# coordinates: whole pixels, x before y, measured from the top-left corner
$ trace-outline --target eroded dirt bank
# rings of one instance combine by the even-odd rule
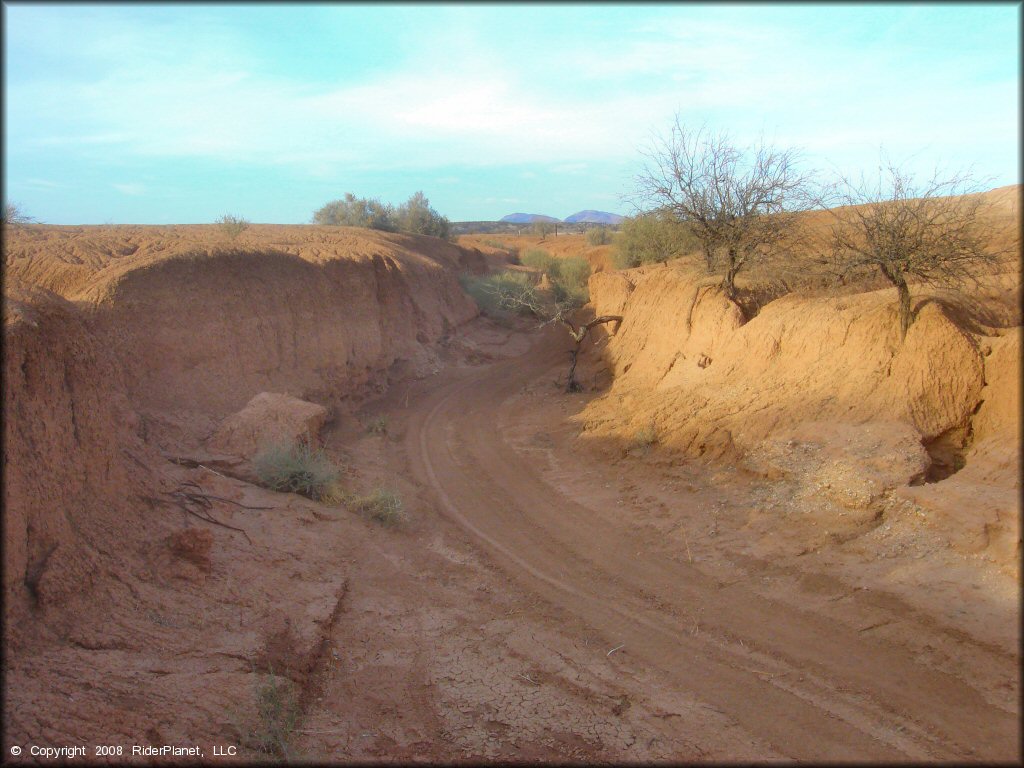
[[[714,281],[682,267],[670,266],[594,275],[590,285],[596,314],[622,314],[625,320],[601,353],[614,385],[580,415],[588,436],[645,437],[690,457],[709,457],[770,478],[784,477],[817,487],[805,490],[811,504],[832,506],[830,531],[842,534],[853,524],[876,521],[877,505],[890,490],[940,481],[902,494],[937,507],[964,494],[963,485],[985,486],[984,501],[944,528],[957,548],[986,555],[1015,574],[1019,555],[1020,273],[995,275],[967,301],[929,293],[917,297],[915,321],[903,343],[894,322],[894,291],[884,290],[821,298],[788,295],[770,302],[751,321],[723,295]]]
[[[114,743],[240,745],[245,760],[265,749],[310,760],[746,761],[763,759],[1006,760],[1019,759],[1018,510],[1008,495],[1019,470],[1019,348],[1012,279],[988,298],[987,326],[933,302],[920,312],[916,353],[895,345],[884,294],[773,302],[745,324],[713,289],[672,268],[594,276],[592,291],[598,311],[622,310],[622,328],[587,352],[588,395],[562,393],[567,343],[560,330],[509,330],[479,318],[456,284],[458,271],[480,267],[478,254],[426,239],[313,228],[253,228],[233,243],[221,243],[214,228],[89,230],[29,227],[9,251],[5,322],[5,583],[8,654],[4,744]],[[386,529],[347,510],[265,490],[219,471],[210,438],[222,422],[264,391],[289,394],[330,408],[322,439],[353,492],[391,486],[405,501],[407,521]],[[288,696],[299,714],[282,740],[268,747],[267,695]],[[177,503],[198,488],[212,502],[201,521]],[[267,689],[272,671],[285,688]]]
[[[284,669],[302,687],[319,661],[323,636],[345,593],[344,549],[330,546],[331,536],[302,529],[332,516],[312,517],[296,498],[271,494],[207,470],[172,465],[167,456],[199,453],[223,417],[239,409],[255,394],[270,390],[320,401],[340,418],[395,379],[431,372],[452,332],[477,313],[456,284],[458,272],[480,268],[479,255],[432,239],[313,228],[259,227],[230,243],[213,227],[157,228],[26,228],[5,232],[4,457],[4,585],[8,658],[5,720],[11,743],[75,738],[100,744],[113,737],[138,744],[231,736],[237,721],[252,717],[254,672]],[[229,527],[201,522],[181,504],[195,490],[214,498],[214,510],[199,510]],[[240,526],[231,520],[242,511],[250,513]]]

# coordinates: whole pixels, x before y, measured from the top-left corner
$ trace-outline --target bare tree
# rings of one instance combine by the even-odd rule
[[[836,277],[843,281],[852,276],[877,271],[897,289],[901,336],[903,340],[913,320],[909,280],[960,290],[968,282],[976,282],[981,273],[1017,248],[1020,242],[1000,250],[990,247],[994,233],[991,221],[985,221],[991,203],[978,193],[978,187],[968,172],[944,176],[937,170],[928,181],[918,184],[908,172],[886,161],[875,184],[870,184],[863,177],[856,184],[845,178],[835,184],[831,193],[833,223],[830,234],[830,248],[826,258]]]
[[[581,305],[578,297],[569,297],[564,300],[552,302],[545,297],[535,284],[527,280],[507,280],[489,281],[485,279],[477,282],[477,290],[489,296],[500,309],[534,317],[542,321],[540,327],[557,323],[566,328],[574,342],[574,347],[569,351],[570,365],[565,392],[578,392],[583,389],[575,377],[579,353],[583,342],[594,327],[614,321],[616,330],[623,319],[620,315],[603,315],[577,325],[570,317]]]
[[[753,262],[776,253],[793,233],[794,214],[811,206],[811,177],[798,169],[799,155],[795,149],[779,149],[763,144],[743,149],[735,146],[726,133],[711,134],[704,127],[694,132],[684,127],[677,116],[668,136],[657,139],[644,154],[648,162],[636,179],[636,202],[641,209],[664,209],[688,225],[700,244],[709,271],[722,271],[724,290],[731,300],[736,295],[735,276]]]
[[[36,222],[35,219],[25,214],[19,204],[7,201],[4,205],[3,220],[3,225],[22,225]]]

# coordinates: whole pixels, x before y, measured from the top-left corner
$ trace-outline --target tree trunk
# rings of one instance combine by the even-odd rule
[[[575,347],[569,351],[571,363],[566,386],[566,393],[580,392],[583,388],[575,378],[575,372],[582,344],[592,328],[598,325],[610,322],[616,322],[616,331],[623,320],[622,316],[600,316],[583,325],[577,330],[570,321],[563,319],[561,321],[575,341]]]
[[[899,306],[899,313],[901,336],[901,341],[904,341],[912,321],[910,292],[906,282],[902,277],[898,277],[895,281],[898,292]]]
[[[575,378],[575,372],[577,365],[578,357],[583,338],[579,338],[574,349],[570,350],[571,364],[568,376],[566,388],[566,393],[573,393],[582,391],[582,387]]]
[[[707,271],[709,274],[713,272],[714,262],[713,254],[711,248],[706,245],[703,248],[703,254],[705,259]]]
[[[734,301],[736,297],[735,278],[739,270],[739,266],[737,263],[737,254],[731,246],[728,251],[728,266],[723,283],[723,287],[726,295],[729,300]]]

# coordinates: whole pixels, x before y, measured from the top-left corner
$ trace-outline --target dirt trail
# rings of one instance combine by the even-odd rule
[[[713,710],[727,714],[747,736],[782,755],[802,759],[886,760],[959,759],[1008,760],[1018,758],[1018,718],[1014,713],[992,703],[968,681],[944,669],[920,663],[913,649],[835,620],[822,612],[766,598],[743,581],[726,582],[696,565],[650,545],[630,522],[629,510],[619,506],[612,515],[599,504],[563,494],[511,440],[509,425],[516,420],[517,396],[562,361],[564,344],[551,335],[527,355],[479,369],[413,402],[405,444],[415,476],[431,490],[442,513],[465,530],[520,585],[601,634],[623,664],[640,663],[654,670],[665,686],[682,688]],[[907,631],[925,636],[944,632],[894,601],[900,621],[918,623]],[[1013,658],[964,639],[960,653],[1000,657],[1002,664],[1013,665]]]

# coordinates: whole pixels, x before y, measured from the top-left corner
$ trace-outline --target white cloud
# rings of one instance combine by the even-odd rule
[[[61,188],[66,186],[66,185],[46,179],[29,178],[24,180],[24,186],[34,189],[40,189],[44,190]]]
[[[737,125],[740,140],[752,139],[763,127],[781,143],[804,143],[811,152],[841,149],[853,141],[913,143],[924,131],[935,146],[955,147],[987,135],[1015,143],[1016,83],[978,88],[963,73],[963,61],[934,72],[916,71],[915,88],[891,76],[898,51],[825,48],[780,24],[753,23],[739,10],[722,20],[662,18],[626,31],[613,51],[570,41],[538,58],[504,58],[474,37],[467,25],[477,11],[455,9],[442,56],[411,57],[405,67],[358,82],[307,82],[267,73],[256,52],[249,51],[231,28],[138,23],[125,18],[103,25],[104,35],[88,35],[74,53],[82,60],[80,80],[14,81],[7,88],[9,143],[20,146],[74,147],[96,156],[199,157],[234,163],[284,165],[315,179],[331,178],[348,169],[403,169],[543,163],[562,173],[582,172],[591,160],[630,160],[680,109],[688,120],[710,118]],[[22,23],[18,39],[23,46],[60,48],[61,38]],[[577,87],[548,87],[548,73],[570,73]]]
[[[113,183],[112,187],[123,194],[131,196],[139,196],[145,194],[146,189],[144,185],[139,183]]]

